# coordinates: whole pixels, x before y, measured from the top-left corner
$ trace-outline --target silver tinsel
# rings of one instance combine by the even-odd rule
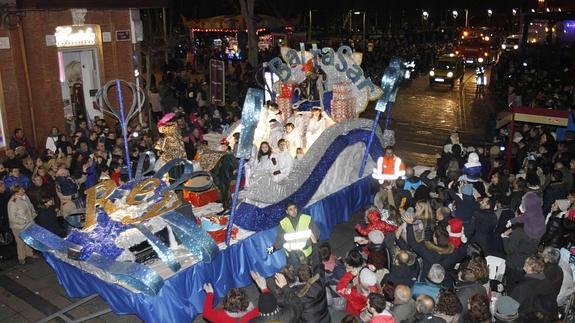
[[[148,240],[139,230],[135,228],[131,228],[123,232],[116,238],[115,242],[118,247],[122,249],[127,249],[142,242]],[[164,229],[168,224],[160,217],[154,217],[145,222],[145,226],[151,231],[155,233],[160,231]]]
[[[264,175],[256,176],[253,182],[254,184],[247,188],[245,194],[246,202],[259,206],[263,206],[275,203],[286,198],[295,192],[304,182],[310,175],[316,166],[332,143],[338,136],[346,134],[352,130],[357,129],[363,129],[370,131],[374,121],[368,119],[358,118],[359,119],[349,120],[335,124],[325,130],[322,134],[306,153],[300,162],[295,163],[288,177],[280,183],[273,182],[271,177]],[[378,127],[376,134],[378,138],[384,147],[392,144],[393,135],[385,137]],[[371,171],[365,171],[364,176],[371,176]],[[362,155],[366,149],[360,149]]]

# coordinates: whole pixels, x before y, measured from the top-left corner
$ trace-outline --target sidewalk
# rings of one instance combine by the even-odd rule
[[[4,246],[0,251],[3,258],[0,262],[0,322],[36,322],[80,300],[68,297],[60,285],[52,268],[42,259],[28,260],[26,265],[18,265],[14,251]],[[329,241],[334,251],[338,256],[342,256],[353,247],[354,225],[363,220],[363,211],[352,217],[349,222],[339,224],[335,229]],[[107,309],[107,305],[99,296],[66,313],[72,319],[77,319]],[[97,318],[85,322],[142,322],[136,315],[117,315],[113,313],[108,313]],[[247,287],[247,292],[251,300],[256,304],[259,293],[254,284]],[[345,313],[338,311],[331,312],[333,322],[339,322]],[[205,322],[199,315],[193,322]],[[267,285],[274,287],[273,279],[269,279]],[[65,322],[61,319],[56,319],[49,322]]]

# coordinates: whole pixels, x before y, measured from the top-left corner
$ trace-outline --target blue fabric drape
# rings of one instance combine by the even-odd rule
[[[269,256],[264,250],[275,241],[277,226],[257,233],[221,252],[210,264],[199,263],[167,279],[157,296],[149,296],[139,293],[134,293],[118,285],[105,282],[95,276],[59,260],[52,254],[44,253],[46,260],[55,270],[59,279],[70,297],[83,297],[97,293],[107,302],[115,314],[135,314],[146,322],[189,322],[202,311],[205,294],[202,288],[204,283],[211,282],[217,297],[223,297],[229,288],[246,286],[252,283],[250,275],[251,270],[261,273],[264,277],[268,277],[279,271],[286,263],[284,251],[279,251]],[[371,187],[371,177],[366,177],[310,206],[302,211],[312,216],[321,232],[321,239],[328,239],[336,224],[347,221],[350,216],[372,200]]]

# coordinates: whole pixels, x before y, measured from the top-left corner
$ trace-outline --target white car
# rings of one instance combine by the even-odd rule
[[[520,40],[519,35],[511,35],[505,38],[505,40],[501,46],[502,51],[511,51],[518,50],[519,48],[519,44]]]

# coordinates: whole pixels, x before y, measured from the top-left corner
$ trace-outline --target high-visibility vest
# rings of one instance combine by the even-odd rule
[[[399,157],[394,156],[392,157],[379,157],[376,164],[376,168],[374,168],[372,176],[376,179],[382,184],[384,180],[395,180],[405,175],[405,165]]]
[[[306,257],[310,256],[312,252],[312,246],[306,247],[307,241],[311,238],[312,232],[310,228],[311,216],[305,214],[301,214],[297,223],[296,228],[294,228],[289,217],[286,217],[280,221],[280,225],[284,232],[284,238],[285,242],[283,246],[286,252],[298,250],[301,250]]]

